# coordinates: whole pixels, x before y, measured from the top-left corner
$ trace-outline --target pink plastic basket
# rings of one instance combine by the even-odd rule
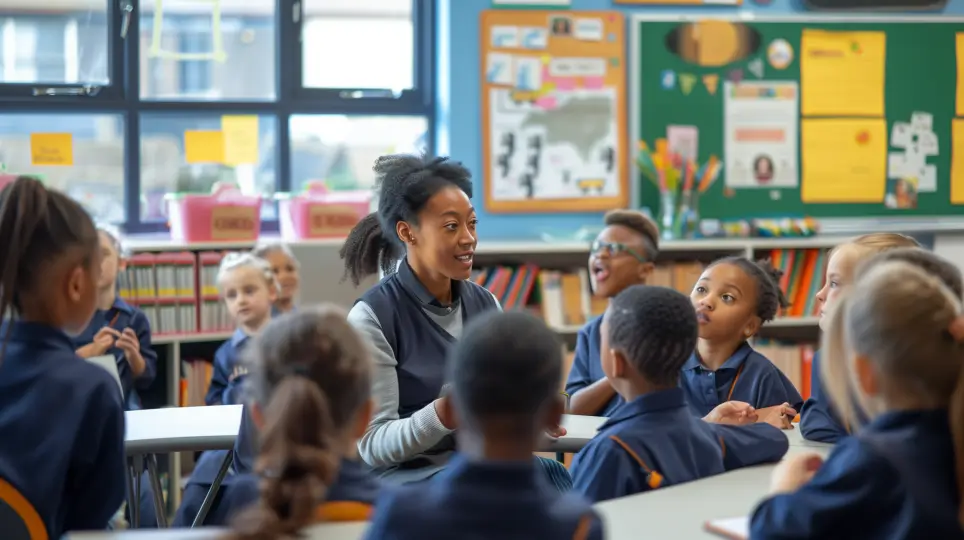
[[[0,173],[0,192],[8,185],[14,182],[18,176],[13,174]]]
[[[204,242],[253,242],[257,240],[260,230],[261,196],[243,195],[235,184],[216,183],[210,195],[194,194],[170,194],[166,196],[172,240],[191,243]]]
[[[283,238],[289,240],[335,238],[344,238],[361,219],[369,213],[371,196],[370,191],[329,191],[323,183],[313,182],[308,184],[304,192],[296,195],[278,193],[280,229]]]

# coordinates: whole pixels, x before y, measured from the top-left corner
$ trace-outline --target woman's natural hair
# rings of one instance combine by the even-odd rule
[[[247,252],[228,252],[223,258],[220,265],[217,276],[217,283],[220,285],[229,273],[241,268],[252,268],[259,271],[263,276],[268,286],[275,290],[279,289],[278,283],[269,263],[262,258]]]
[[[378,211],[363,218],[350,232],[339,253],[344,262],[344,279],[349,279],[356,287],[364,278],[378,273],[380,268],[385,274],[393,273],[399,260],[404,256],[404,244],[396,232],[397,224],[403,221],[417,227],[419,214],[431,197],[444,188],[455,187],[472,197],[471,173],[464,166],[447,158],[400,154],[384,156],[377,159],[373,168],[376,175],[376,188],[378,195]]]
[[[252,254],[258,258],[265,259],[272,253],[282,253],[290,259],[296,268],[299,266],[299,262],[293,253],[288,244],[281,242],[270,242],[266,243],[260,244],[252,250]]]
[[[59,191],[47,189],[40,181],[32,177],[20,176],[0,192],[0,242],[3,252],[0,274],[0,316],[20,317],[23,307],[23,296],[50,284],[41,282],[47,276],[44,270],[62,258],[69,257],[89,269],[97,258],[99,241],[97,231],[91,218],[81,205]],[[5,350],[12,326],[8,325],[3,340],[0,358]]]
[[[742,256],[730,256],[714,261],[710,267],[722,264],[731,264],[738,267],[754,280],[757,286],[757,299],[756,314],[764,323],[773,320],[778,314],[781,309],[790,306],[789,302],[780,286],[780,282],[783,275],[782,271],[774,267],[769,260],[754,261]]]
[[[371,360],[364,342],[347,321],[345,312],[341,308],[328,304],[277,317],[245,348],[243,359],[250,369],[251,399],[264,410],[264,427],[259,437],[260,450],[254,471],[261,477],[259,502],[235,521],[232,537],[238,540],[270,540],[295,537],[301,529],[315,521],[315,509],[324,499],[327,488],[335,481],[343,448],[353,447],[351,429],[370,397]]]
[[[119,229],[114,225],[103,223],[97,223],[96,228],[98,232],[104,234],[109,240],[117,253],[119,258],[123,259],[129,256],[129,253],[123,243]]]
[[[937,277],[906,261],[885,260],[863,269],[852,286],[843,292],[832,309],[828,329],[822,340],[827,369],[823,371],[822,381],[844,421],[850,423],[856,420],[860,408],[872,417],[882,412],[889,397],[915,401],[923,408],[951,407],[951,428],[956,442],[957,470],[960,486],[964,490],[964,409],[964,368],[964,338],[959,330],[962,314],[961,300]],[[881,398],[871,399],[860,392],[855,384],[854,363],[856,355],[866,357],[883,376]]]

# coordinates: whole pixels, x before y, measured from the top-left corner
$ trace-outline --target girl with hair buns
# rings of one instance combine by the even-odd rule
[[[964,486],[964,317],[960,298],[940,278],[907,261],[880,259],[859,270],[855,283],[837,297],[822,341],[828,365],[823,379],[843,421],[853,421],[860,409],[872,419],[853,436],[841,440],[824,463],[820,455],[800,454],[788,458],[775,470],[772,483],[773,496],[759,505],[751,520],[751,538],[781,538],[932,538],[951,539],[964,537],[964,509],[961,492]]]

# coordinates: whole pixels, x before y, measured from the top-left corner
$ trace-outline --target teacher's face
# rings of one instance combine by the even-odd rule
[[[467,195],[455,186],[444,188],[430,198],[419,214],[419,225],[413,232],[416,242],[409,245],[409,251],[428,267],[453,280],[465,280],[471,276],[474,253],[477,244],[476,231],[477,218],[473,207]]]

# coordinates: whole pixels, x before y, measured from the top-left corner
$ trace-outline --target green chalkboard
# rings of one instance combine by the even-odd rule
[[[651,145],[657,138],[666,137],[667,127],[673,125],[692,125],[699,129],[699,159],[703,160],[712,154],[724,159],[724,99],[723,84],[731,70],[742,69],[743,80],[800,81],[799,51],[802,32],[806,29],[837,31],[878,31],[886,33],[885,110],[889,134],[894,122],[909,122],[914,111],[923,111],[933,115],[933,130],[939,142],[939,155],[927,157],[927,163],[937,167],[937,191],[919,194],[916,208],[894,209],[881,204],[807,204],[801,201],[798,176],[797,187],[778,189],[726,189],[725,171],[699,200],[700,218],[732,219],[809,216],[819,218],[899,217],[964,215],[964,207],[950,204],[951,124],[955,114],[957,64],[956,60],[955,33],[964,31],[964,21],[940,22],[923,21],[901,22],[876,19],[852,20],[819,20],[743,21],[755,37],[758,47],[754,53],[732,63],[716,67],[704,67],[686,61],[670,49],[668,37],[684,23],[679,21],[634,21],[638,49],[633,52],[636,86],[630,99],[637,100],[638,123],[635,136]],[[784,69],[774,69],[767,61],[767,46],[778,38],[787,41],[795,53],[792,62]],[[678,81],[672,89],[664,88],[662,77],[668,71],[695,75],[697,81],[688,95],[683,94]],[[659,192],[649,180],[639,176],[641,205],[657,212]],[[712,95],[702,80],[703,75],[719,75],[719,88]],[[762,77],[755,76],[749,68],[756,59],[762,59],[764,67]],[[797,154],[798,171],[802,165],[798,143]]]

